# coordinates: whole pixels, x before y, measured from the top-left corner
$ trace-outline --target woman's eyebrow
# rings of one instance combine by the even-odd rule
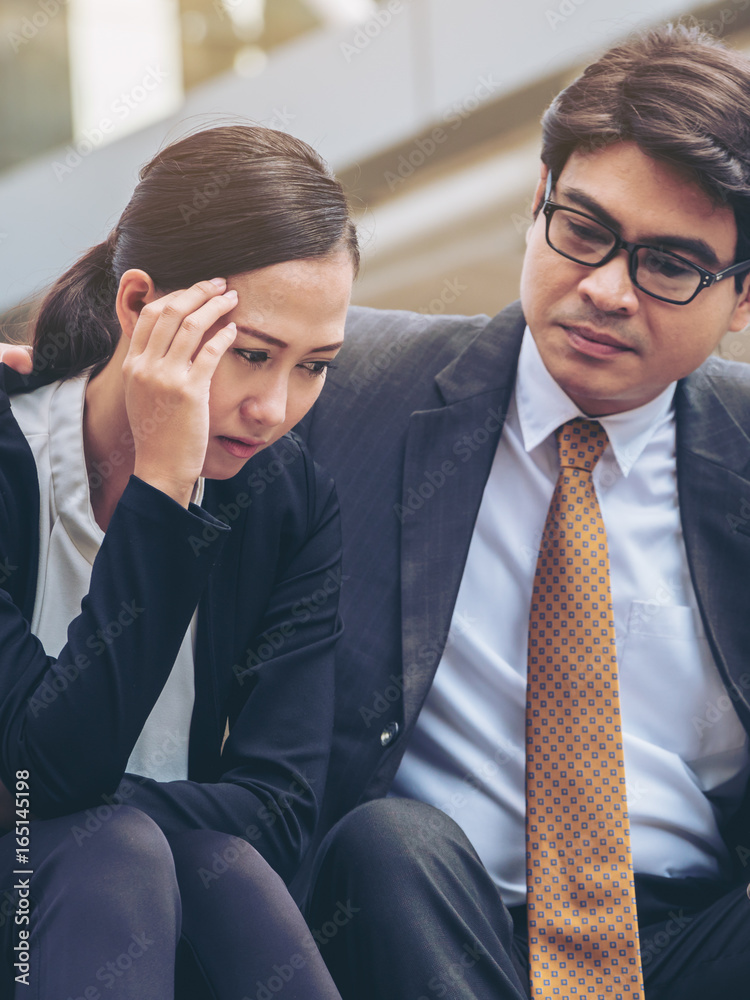
[[[248,335],[274,346],[284,349],[290,347],[287,343],[280,339],[251,327],[237,324],[237,328],[238,332]],[[311,349],[308,353],[318,353],[337,350],[343,346],[343,341],[334,343]]]
[[[254,328],[238,324],[237,329],[238,332],[254,337],[279,348],[286,348],[290,345],[281,340]]]

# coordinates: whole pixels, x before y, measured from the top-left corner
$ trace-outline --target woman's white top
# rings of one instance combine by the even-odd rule
[[[40,488],[40,545],[38,577],[32,627],[49,656],[57,656],[67,641],[67,626],[80,614],[82,598],[89,592],[92,566],[104,536],[92,513],[83,441],[84,396],[88,378],[86,374],[12,398],[12,409],[35,458]],[[185,636],[168,679],[149,716],[128,760],[126,771],[161,781],[186,779],[188,771],[188,740],[194,701],[194,641],[197,611]],[[95,654],[129,627],[139,614],[140,595],[134,593],[131,603],[123,606],[115,618],[86,641]],[[113,464],[122,462],[132,447],[125,441],[121,451],[113,453],[111,463],[103,463],[90,474],[92,484],[111,473]],[[198,480],[193,498],[194,503],[202,503],[203,479]]]

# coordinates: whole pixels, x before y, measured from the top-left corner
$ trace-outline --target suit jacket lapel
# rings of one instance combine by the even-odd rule
[[[407,729],[414,721],[437,668],[446,641],[478,510],[514,385],[517,362],[525,322],[518,303],[497,316],[457,358],[435,378],[442,406],[412,414],[405,451],[402,503],[397,513],[401,521],[402,620],[404,679],[404,712]]]
[[[710,358],[699,370],[679,384],[676,396],[678,485],[681,519],[692,580],[707,636],[716,663],[733,697],[735,706],[746,728],[750,729],[750,665],[747,660],[750,647],[750,615],[747,608],[747,590],[750,577],[750,439],[743,427],[748,427],[747,384],[741,389],[735,372],[730,380],[720,366]]]

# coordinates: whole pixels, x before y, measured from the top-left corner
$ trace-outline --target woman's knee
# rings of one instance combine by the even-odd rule
[[[237,891],[256,896],[265,892],[286,891],[283,881],[253,846],[239,837],[209,830],[192,830],[170,837],[170,846],[173,854],[178,880],[183,897],[206,891],[214,896],[227,896]]]
[[[74,815],[44,822],[44,828],[35,839],[36,824],[32,826],[32,850],[36,838],[45,854],[44,874],[39,867],[38,872],[47,881],[55,879],[67,882],[78,897],[87,896],[92,902],[98,898],[110,906],[137,905],[179,910],[179,898],[173,860],[168,841],[157,824],[140,810],[124,805],[93,808]]]

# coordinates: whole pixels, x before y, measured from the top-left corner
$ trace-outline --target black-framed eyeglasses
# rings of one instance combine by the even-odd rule
[[[704,289],[725,278],[737,275],[750,270],[750,260],[735,264],[715,274],[677,254],[649,245],[628,242],[609,226],[581,211],[556,204],[550,200],[552,178],[549,172],[542,211],[546,220],[546,239],[549,246],[559,254],[579,264],[591,267],[599,267],[610,261],[619,250],[623,249],[628,253],[630,279],[635,286],[650,296],[672,304],[688,304]]]

